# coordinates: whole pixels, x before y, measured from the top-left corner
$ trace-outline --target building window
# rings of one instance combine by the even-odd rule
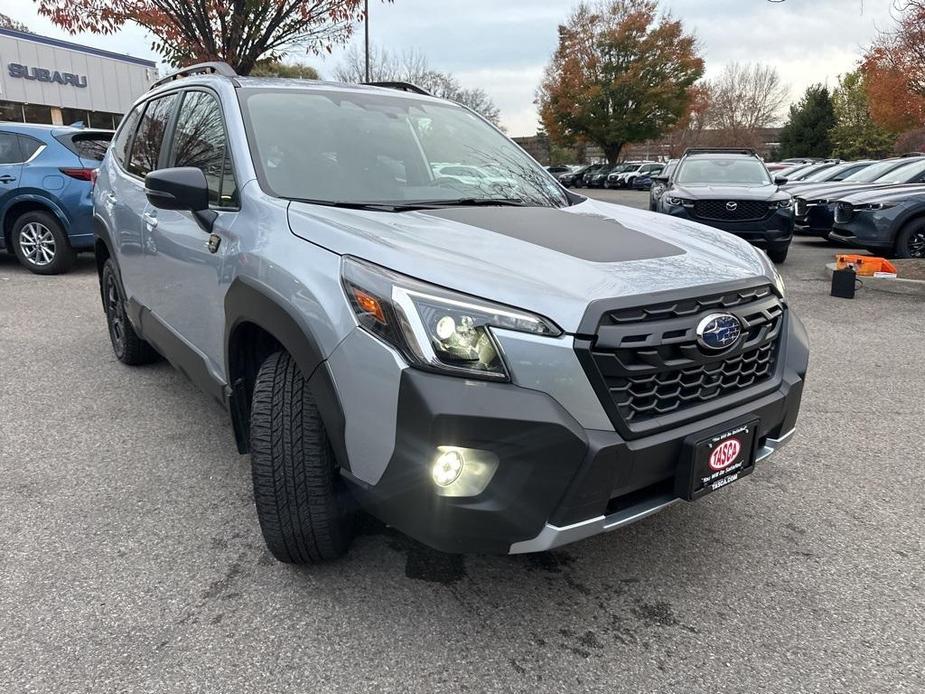
[[[14,122],[23,122],[23,107],[22,103],[0,100],[0,120]]]
[[[48,124],[53,124],[52,115],[52,110],[50,106],[39,105],[35,104],[24,104],[23,109],[25,117],[25,122],[29,123]]]
[[[89,114],[91,127],[105,129],[115,129],[119,124],[121,120],[121,116],[118,114],[107,112],[92,112]]]
[[[82,122],[84,125],[89,127],[89,115],[87,111],[71,108],[65,108],[61,107],[62,119],[63,125],[71,125],[78,122]]]

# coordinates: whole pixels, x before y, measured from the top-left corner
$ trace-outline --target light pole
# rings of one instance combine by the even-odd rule
[[[370,83],[370,52],[369,29],[369,0],[364,0],[365,35],[365,81]]]

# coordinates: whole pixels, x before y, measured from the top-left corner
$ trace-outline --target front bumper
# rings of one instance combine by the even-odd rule
[[[686,438],[744,417],[758,418],[758,460],[764,460],[780,447],[795,428],[808,361],[807,335],[799,321],[789,313],[776,379],[760,397],[677,427],[639,438],[626,439],[614,430],[585,429],[559,401],[547,393],[518,385],[472,381],[409,369],[400,372],[394,447],[380,480],[370,485],[344,472],[362,506],[389,525],[436,549],[453,553],[518,553],[545,550],[626,525],[679,501],[673,490]],[[437,495],[429,472],[440,445],[491,451],[501,462],[485,491],[473,497],[455,498]]]
[[[670,215],[716,228],[733,234],[760,248],[767,248],[785,246],[792,240],[794,229],[794,217],[791,210],[779,210],[760,220],[752,221],[727,221],[704,219],[692,214],[688,208],[681,206],[673,205],[667,207],[666,213]]]
[[[896,229],[900,226],[895,220],[894,209],[884,211],[856,211],[850,221],[836,224],[831,233],[831,238],[847,245],[875,249],[891,249],[894,245]]]
[[[807,206],[806,214],[795,216],[795,230],[799,233],[806,235],[826,237],[833,228],[834,220],[834,204],[830,203],[813,203]]]

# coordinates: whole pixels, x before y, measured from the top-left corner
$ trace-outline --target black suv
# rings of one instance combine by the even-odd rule
[[[688,149],[666,183],[668,187],[658,200],[657,211],[698,222],[732,233],[765,250],[773,262],[782,264],[786,259],[794,230],[794,218],[791,195],[779,188],[787,179],[774,178],[754,151],[747,149]]]

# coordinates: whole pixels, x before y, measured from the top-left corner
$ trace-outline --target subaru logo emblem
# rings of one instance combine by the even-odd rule
[[[725,350],[737,343],[742,333],[742,326],[740,321],[736,316],[726,313],[708,315],[697,326],[696,333],[699,345],[706,350],[716,352]]]
[[[726,203],[726,209],[731,212],[736,210],[738,207],[738,203],[734,201],[730,201]]]

